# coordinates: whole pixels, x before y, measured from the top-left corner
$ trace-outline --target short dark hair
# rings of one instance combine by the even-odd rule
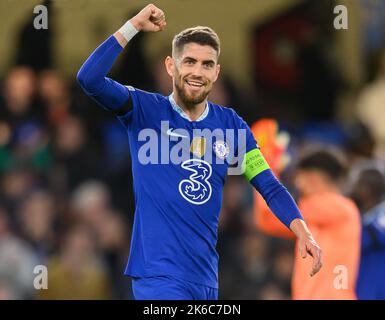
[[[331,181],[336,182],[343,178],[346,172],[346,166],[344,157],[336,151],[328,150],[313,150],[305,153],[301,156],[297,164],[297,170],[316,170],[321,172],[327,176]]]
[[[359,175],[357,183],[361,185],[368,190],[377,201],[381,201],[385,195],[385,177],[384,173],[374,166],[362,169],[359,173]]]
[[[217,53],[217,57],[219,57],[220,51],[220,42],[219,38],[217,34],[214,30],[209,27],[203,26],[195,26],[197,27],[192,27],[184,30],[175,36],[172,42],[172,50],[173,56],[178,52],[182,50],[185,44],[192,43],[196,43],[202,45],[207,45],[213,48]]]

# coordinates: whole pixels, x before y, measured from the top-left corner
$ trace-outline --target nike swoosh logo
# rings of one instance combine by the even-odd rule
[[[183,135],[182,135],[171,131],[174,129],[170,128],[167,130],[167,135],[177,137],[189,138],[187,136]]]

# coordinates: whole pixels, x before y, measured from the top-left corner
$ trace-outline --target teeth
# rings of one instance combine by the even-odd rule
[[[203,86],[203,83],[192,81],[187,81],[188,84],[194,86],[199,87]]]

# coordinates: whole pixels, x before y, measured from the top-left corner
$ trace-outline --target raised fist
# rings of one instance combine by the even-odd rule
[[[151,3],[144,8],[135,16],[130,20],[134,27],[139,31],[147,31],[156,32],[160,31],[164,29],[166,25],[165,15],[163,11]]]

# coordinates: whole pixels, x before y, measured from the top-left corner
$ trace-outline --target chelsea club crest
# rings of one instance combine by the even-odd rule
[[[213,143],[213,149],[218,158],[223,159],[225,159],[229,154],[229,148],[228,144],[225,141],[219,140]]]

